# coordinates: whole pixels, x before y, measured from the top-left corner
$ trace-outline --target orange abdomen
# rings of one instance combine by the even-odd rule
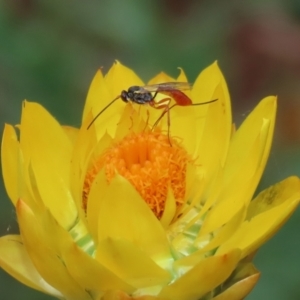
[[[158,88],[158,93],[161,93],[169,96],[178,104],[176,105],[183,106],[187,106],[192,104],[192,102],[190,98],[181,91],[179,90],[173,89],[175,90],[161,91]]]

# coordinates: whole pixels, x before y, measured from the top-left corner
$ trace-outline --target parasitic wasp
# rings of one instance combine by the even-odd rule
[[[163,109],[163,112],[153,125],[153,129],[163,117],[167,113],[168,127],[168,134],[169,136],[170,118],[170,111],[173,107],[178,106],[190,106],[203,105],[211,103],[217,101],[218,99],[211,100],[206,102],[197,103],[193,103],[191,99],[184,93],[182,91],[191,89],[192,85],[186,82],[167,82],[165,83],[155,84],[151,85],[139,86],[133,86],[129,87],[127,91],[123,90],[120,94],[107,105],[96,115],[88,126],[87,128],[88,130],[91,126],[101,114],[117,100],[121,98],[125,103],[131,102],[136,104],[143,105],[147,104],[156,109]],[[161,100],[155,101],[156,94],[163,94],[167,96],[167,97]],[[176,102],[170,106],[172,98]]]

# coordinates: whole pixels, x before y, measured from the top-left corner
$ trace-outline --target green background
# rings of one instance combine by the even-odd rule
[[[108,70],[115,59],[132,68],[146,81],[162,70],[174,76],[178,74],[177,66],[184,68],[191,83],[203,68],[217,59],[227,80],[233,103],[234,120],[238,125],[263,97],[272,94],[279,95],[278,116],[274,142],[266,171],[259,187],[260,190],[290,175],[300,175],[300,2],[296,0],[245,1],[155,0],[60,1],[22,0],[1,0],[0,5],[0,120],[2,129],[4,123],[18,124],[20,117],[22,99],[40,102],[63,124],[78,126],[86,94],[90,82],[98,67]],[[256,266],[262,273],[260,281],[248,299],[300,300],[300,214],[299,209],[276,236],[260,249],[255,259]],[[0,270],[0,299],[53,299],[20,284]],[[2,184],[1,189],[0,234],[16,233],[18,229],[15,213]]]

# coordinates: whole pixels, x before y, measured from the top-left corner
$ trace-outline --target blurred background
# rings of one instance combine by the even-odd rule
[[[229,0],[225,1],[209,0],[150,0],[138,1],[130,0],[84,1],[1,0],[0,6],[0,120],[2,129],[5,122],[15,124],[19,123],[22,99],[40,102],[63,124],[78,126],[88,87],[97,69],[102,66],[107,71],[115,59],[132,68],[146,81],[162,70],[174,76],[178,75],[177,67],[183,67],[190,81],[194,81],[200,70],[217,60],[227,80],[233,103],[234,122],[240,124],[263,96],[278,94],[278,116],[274,142],[267,168],[258,190],[260,190],[292,174],[300,176],[300,0]],[[255,260],[256,266],[262,273],[260,281],[248,299],[300,300],[300,209],[292,217],[276,236],[260,249]],[[0,270],[0,299],[52,299],[20,284]],[[1,182],[0,235],[18,232],[15,213]]]

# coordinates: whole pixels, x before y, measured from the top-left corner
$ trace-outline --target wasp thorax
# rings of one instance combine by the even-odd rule
[[[158,218],[162,216],[164,210],[169,188],[171,188],[178,207],[183,203],[185,194],[186,176],[186,171],[187,165],[191,160],[185,150],[173,139],[171,148],[168,136],[160,131],[154,132],[144,132],[137,134],[132,134],[127,136],[122,140],[99,156],[87,173],[84,184],[83,203],[85,210],[88,204],[88,195],[92,184],[95,177],[100,170],[104,168],[108,184],[114,177],[118,173],[127,179],[136,189]]]

